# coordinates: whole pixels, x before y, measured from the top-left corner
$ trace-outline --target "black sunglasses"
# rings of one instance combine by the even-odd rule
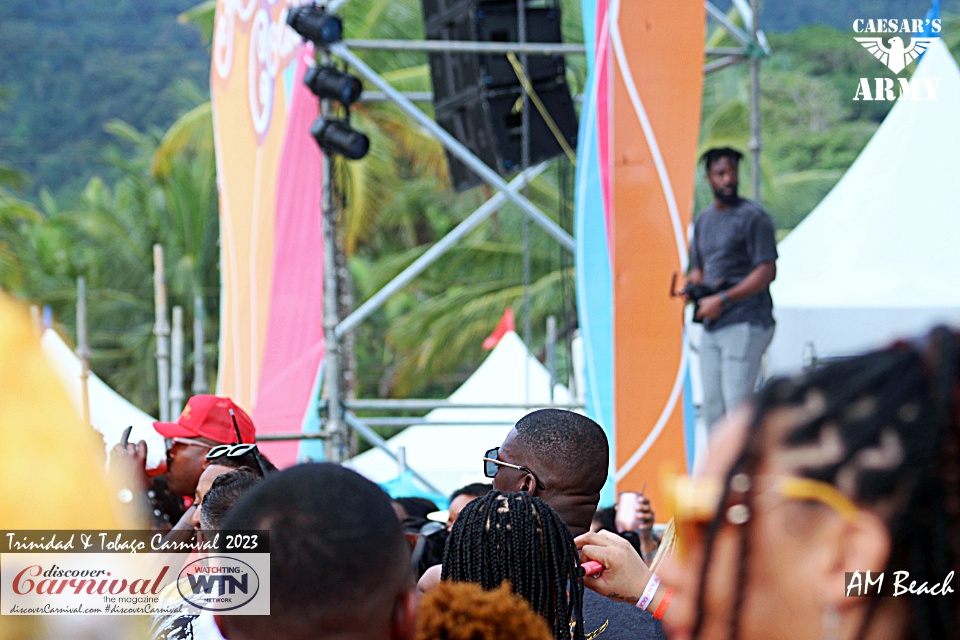
[[[232,419],[238,442],[233,444],[224,444],[213,447],[206,455],[206,459],[212,461],[225,457],[241,457],[253,451],[253,453],[262,477],[266,477],[268,473],[256,444],[249,443],[243,444],[238,424],[233,410],[231,408],[229,411]]]
[[[541,492],[546,489],[534,472],[526,467],[509,463],[498,459],[499,447],[490,449],[486,452],[483,458],[484,464],[484,475],[488,478],[494,478],[501,466],[519,470],[532,476],[536,482],[537,487]]]

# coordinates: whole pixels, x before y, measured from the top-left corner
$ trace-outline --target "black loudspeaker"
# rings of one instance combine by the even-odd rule
[[[505,177],[517,172],[522,167],[522,88],[508,87],[495,90],[472,88],[445,102],[436,111],[436,121],[487,164]],[[566,83],[556,79],[534,84],[534,89],[562,136],[572,148],[576,148],[577,117],[572,99]],[[564,151],[557,137],[531,101],[530,106],[530,161],[535,164],[559,155]],[[448,155],[451,180],[455,188],[461,191],[483,183],[475,173],[454,157]]]
[[[470,53],[440,52],[429,54],[436,121],[486,163],[505,177],[521,168],[522,122],[522,91],[521,84],[507,56]],[[515,42],[519,40],[517,0],[422,0],[427,38],[432,40],[498,42]],[[565,78],[565,64],[562,56],[529,55],[526,75],[533,83],[535,92],[559,130],[559,134],[572,148],[576,147],[577,121],[576,113]],[[526,6],[527,42],[561,42],[560,13],[557,7]],[[530,104],[530,159],[533,164],[563,153],[561,145],[532,100]],[[461,191],[483,183],[474,173],[449,153],[451,179],[455,189]]]
[[[476,11],[476,26],[479,42],[519,42],[519,35],[517,7],[513,4],[484,7]],[[560,12],[554,9],[528,9],[526,11],[527,42],[561,43],[562,39],[561,35]],[[481,56],[480,61],[483,85],[492,88],[517,85],[519,80],[515,71],[506,55]],[[528,65],[526,75],[535,83],[565,76],[565,64],[562,56],[553,56],[528,56]]]

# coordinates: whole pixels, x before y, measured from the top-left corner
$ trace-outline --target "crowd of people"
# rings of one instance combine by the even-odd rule
[[[316,462],[261,475],[255,460],[239,468],[222,466],[208,456],[191,456],[197,466],[193,522],[224,530],[266,529],[271,539],[271,616],[214,616],[208,629],[225,638],[553,638],[560,640],[631,638],[960,638],[956,589],[950,586],[960,549],[960,334],[940,328],[921,341],[905,342],[789,377],[771,380],[714,429],[708,456],[696,475],[677,478],[670,489],[676,545],[654,562],[644,561],[644,545],[667,545],[650,532],[651,505],[640,496],[631,519],[597,510],[611,454],[602,427],[581,414],[555,409],[536,410],[518,421],[499,446],[478,455],[478,464],[493,485],[472,485],[456,492],[445,527],[423,500],[391,500],[378,486],[345,467]],[[866,592],[849,595],[850,574],[869,571],[876,575],[906,572],[928,585],[902,597],[874,597]],[[432,547],[437,566],[411,561],[417,545]],[[630,536],[616,530],[616,520],[636,523]],[[202,637],[167,632],[155,638]],[[599,563],[599,571],[584,571],[588,563]],[[254,446],[242,454],[262,457]],[[516,626],[501,620],[508,611]]]
[[[776,254],[761,237],[736,266],[751,283],[702,296],[697,314],[714,333],[718,379],[708,453],[694,475],[677,477],[663,488],[671,504],[652,505],[641,490],[626,493],[613,510],[598,508],[612,453],[602,427],[583,414],[557,409],[537,409],[518,421],[499,445],[477,455],[477,470],[492,482],[470,484],[452,494],[447,512],[418,496],[391,499],[379,486],[343,465],[310,462],[279,471],[257,448],[254,421],[228,398],[202,394],[191,398],[176,423],[154,423],[168,443],[166,472],[153,478],[147,473],[145,443],[119,443],[110,455],[111,473],[127,483],[116,497],[133,506],[168,538],[196,532],[268,531],[270,543],[270,616],[177,613],[155,617],[148,636],[155,639],[303,640],[325,638],[341,640],[652,640],[689,638],[891,640],[960,638],[960,598],[952,580],[960,559],[960,332],[939,327],[923,338],[825,364],[793,376],[769,380],[753,393],[754,364],[725,362],[763,353],[769,304],[751,307],[750,296],[765,298]],[[719,213],[735,209],[745,228],[766,234],[765,213],[736,200],[736,157],[724,152],[706,158]],[[892,598],[851,586],[855,577],[867,573],[914,584]],[[22,498],[37,494],[13,469],[0,446],[0,476]],[[694,280],[702,282],[718,266],[695,238]],[[0,347],[9,350],[26,342],[23,336],[0,326]],[[87,527],[109,509],[101,508],[69,520]],[[721,338],[720,330],[747,325],[746,337]],[[720,323],[726,310],[740,308],[742,322]],[[654,528],[655,508],[671,517],[664,530]],[[728,393],[730,374],[748,380]],[[648,461],[651,483],[660,472],[656,461]],[[64,520],[47,519],[44,526],[63,526]],[[7,490],[3,512],[13,512]],[[4,377],[13,390],[22,382]]]
[[[551,408],[532,412],[519,421],[501,444],[478,457],[478,465],[493,484],[473,483],[452,493],[449,512],[440,514],[433,502],[417,497],[390,499],[378,486],[345,467],[326,463],[301,464],[279,473],[255,446],[252,421],[226,397],[194,396],[177,423],[156,423],[157,431],[172,437],[166,475],[150,481],[143,471],[145,457],[142,442],[114,447],[113,457],[140,479],[146,498],[160,485],[176,488],[189,505],[167,534],[197,529],[209,531],[260,530],[269,531],[271,572],[270,616],[220,616],[210,613],[157,616],[152,629],[153,638],[290,638],[342,637],[374,638],[453,637],[457,635],[427,636],[426,625],[481,629],[501,635],[465,636],[476,638],[518,638],[523,625],[504,625],[492,619],[504,608],[535,613],[553,638],[664,638],[662,625],[652,612],[584,589],[585,580],[575,536],[589,532],[597,515],[601,489],[606,479],[609,451],[606,435],[598,424],[581,414]],[[477,605],[467,609],[439,595],[460,593],[447,583],[472,583],[497,598],[466,590],[463,597]],[[632,518],[648,530],[654,515],[644,500]],[[542,637],[544,626],[529,624],[530,638]],[[167,517],[154,517],[155,526],[163,531]],[[503,587],[520,598],[503,600]],[[156,503],[145,499],[144,508],[154,508]]]

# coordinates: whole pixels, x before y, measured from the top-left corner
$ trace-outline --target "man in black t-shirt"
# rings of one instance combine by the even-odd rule
[[[703,156],[707,178],[714,195],[714,202],[696,216],[690,251],[690,268],[687,279],[689,283],[704,284],[719,289],[718,293],[700,299],[695,317],[704,325],[700,348],[700,364],[703,392],[700,417],[708,429],[727,413],[733,410],[755,388],[762,357],[773,337],[774,323],[769,285],[775,279],[777,253],[773,222],[760,204],[738,197],[738,171],[741,154],[729,147],[709,150]]]
[[[524,491],[545,501],[561,518],[575,536],[588,532],[600,498],[600,491],[606,480],[609,462],[609,445],[604,431],[597,423],[583,415],[559,409],[541,409],[524,416],[507,435],[500,446],[487,452],[484,467],[485,474],[493,479],[493,489],[507,492]],[[584,590],[583,615],[585,637],[592,640],[664,640],[664,631],[660,621],[654,619],[650,611],[642,610],[632,603],[619,602],[605,597],[588,588]]]

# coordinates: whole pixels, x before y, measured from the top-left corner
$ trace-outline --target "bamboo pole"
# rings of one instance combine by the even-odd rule
[[[185,349],[183,307],[178,305],[173,307],[172,315],[173,323],[172,335],[171,382],[169,399],[171,416],[179,416],[183,408],[185,393],[183,383],[184,355]]]
[[[192,385],[192,391],[194,395],[205,394],[207,391],[207,386],[204,355],[205,341],[203,322],[203,305],[201,296],[197,295],[194,299],[193,334],[194,336],[194,377]]]
[[[159,415],[160,422],[170,422],[170,403],[169,398],[170,376],[170,352],[169,348],[170,326],[167,317],[167,294],[164,267],[163,247],[159,244],[153,246],[154,273],[155,315],[154,335],[156,339],[156,354],[158,377]]]
[[[90,413],[89,386],[89,362],[90,352],[88,342],[86,292],[85,278],[81,276],[77,278],[77,307],[76,311],[77,317],[77,352],[81,365],[80,379],[81,383],[81,402],[83,422],[91,426]]]

